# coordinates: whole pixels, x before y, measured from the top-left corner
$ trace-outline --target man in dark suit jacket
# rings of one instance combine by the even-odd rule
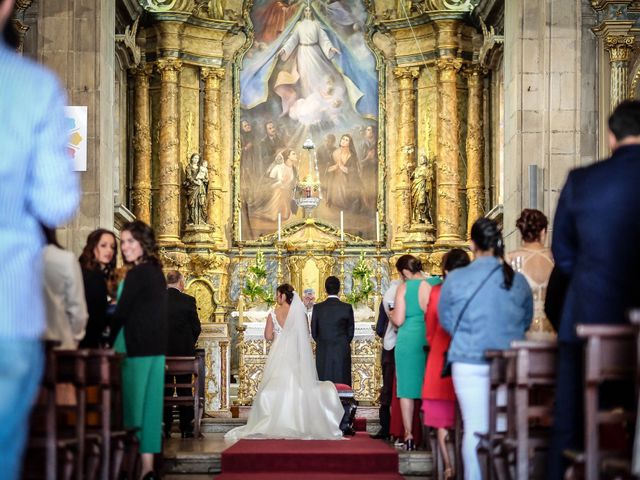
[[[583,343],[576,337],[576,324],[625,323],[625,310],[640,303],[640,220],[640,101],[624,101],[616,108],[609,120],[609,139],[612,155],[610,159],[571,171],[561,194],[555,216],[552,250],[557,267],[568,277],[568,285],[558,331],[558,359],[555,422],[547,479],[561,479],[566,467],[562,452],[566,449],[580,449],[582,445],[583,399]]]
[[[334,276],[329,276],[325,282],[325,287],[328,297],[325,301],[316,304],[313,309],[311,324],[312,337],[316,342],[316,365],[319,379],[323,381],[327,380],[351,386],[351,353],[350,344],[354,336],[354,313],[351,305],[341,301],[338,296],[340,289],[340,280]]]
[[[167,275],[168,317],[168,337],[167,356],[196,356],[195,345],[201,331],[201,326],[198,316],[195,298],[184,293],[184,279],[178,271],[169,271]],[[183,439],[193,437],[193,408],[186,406],[179,406],[180,428]],[[165,408],[164,416],[165,434],[169,439],[172,423],[172,408]],[[175,375],[177,383],[191,383],[191,375]],[[187,388],[178,388],[178,395],[190,395],[191,391]],[[173,395],[172,391],[168,389],[164,395]]]

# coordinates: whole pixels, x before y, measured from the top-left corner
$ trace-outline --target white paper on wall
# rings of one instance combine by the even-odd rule
[[[65,113],[69,138],[67,145],[67,149],[74,161],[74,171],[87,171],[87,144],[88,140],[87,123],[87,106],[66,106]]]

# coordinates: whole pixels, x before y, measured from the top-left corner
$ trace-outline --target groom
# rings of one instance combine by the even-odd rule
[[[340,289],[340,280],[334,276],[329,276],[325,282],[325,289],[328,295],[325,301],[315,304],[313,308],[311,323],[312,336],[317,345],[316,352],[316,364],[319,380],[323,381],[327,380],[351,386],[351,353],[350,344],[354,335],[354,313],[351,305],[341,301],[338,296]]]

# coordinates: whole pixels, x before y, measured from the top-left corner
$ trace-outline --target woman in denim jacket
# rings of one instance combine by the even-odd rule
[[[455,270],[448,275],[442,287],[438,311],[442,327],[451,334],[452,338],[448,354],[448,361],[452,363],[452,376],[464,423],[463,457],[466,480],[482,479],[476,452],[477,440],[475,433],[486,433],[488,429],[489,366],[483,352],[490,349],[509,349],[511,341],[522,339],[531,322],[533,313],[533,302],[530,288],[524,276],[515,272],[504,260],[504,246],[501,232],[496,222],[482,217],[473,224],[471,231],[471,248],[475,259],[469,266]]]

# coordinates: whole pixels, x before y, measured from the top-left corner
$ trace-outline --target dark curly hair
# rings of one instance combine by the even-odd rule
[[[398,258],[396,262],[396,268],[399,273],[406,269],[407,270],[414,274],[423,270],[422,261],[413,255],[405,254]]]
[[[293,299],[294,293],[294,289],[292,285],[285,283],[277,287],[277,293],[280,294],[284,294],[286,297],[286,303],[291,304]]]
[[[470,264],[470,259],[468,254],[463,250],[458,248],[454,248],[445,253],[442,259],[441,267],[445,276],[446,276],[446,272],[450,272],[458,268],[464,267]]]
[[[154,231],[150,226],[139,220],[126,223],[120,232],[129,231],[134,239],[140,243],[143,251],[141,263],[147,262],[162,266],[160,259]],[[130,263],[125,260],[124,258],[124,263]]]
[[[541,232],[548,228],[548,219],[541,211],[534,209],[524,209],[516,222],[516,226],[519,230],[521,232],[522,238],[525,242],[534,242],[540,239]]]
[[[110,274],[115,270],[117,253],[117,243],[115,234],[111,231],[106,229],[101,228],[91,232],[87,237],[86,244],[79,258],[79,262],[82,268],[86,270],[99,270],[103,268],[97,261],[94,254],[94,251],[103,235],[106,234],[113,236],[115,248],[114,254],[110,262],[105,266],[103,271],[106,275]]]
[[[513,283],[514,275],[514,271],[510,265],[504,260],[504,243],[501,230],[496,222],[487,218],[483,217],[475,222],[471,229],[471,238],[478,249],[485,252],[492,251],[494,256],[502,260],[504,284],[504,288],[509,290]]]

